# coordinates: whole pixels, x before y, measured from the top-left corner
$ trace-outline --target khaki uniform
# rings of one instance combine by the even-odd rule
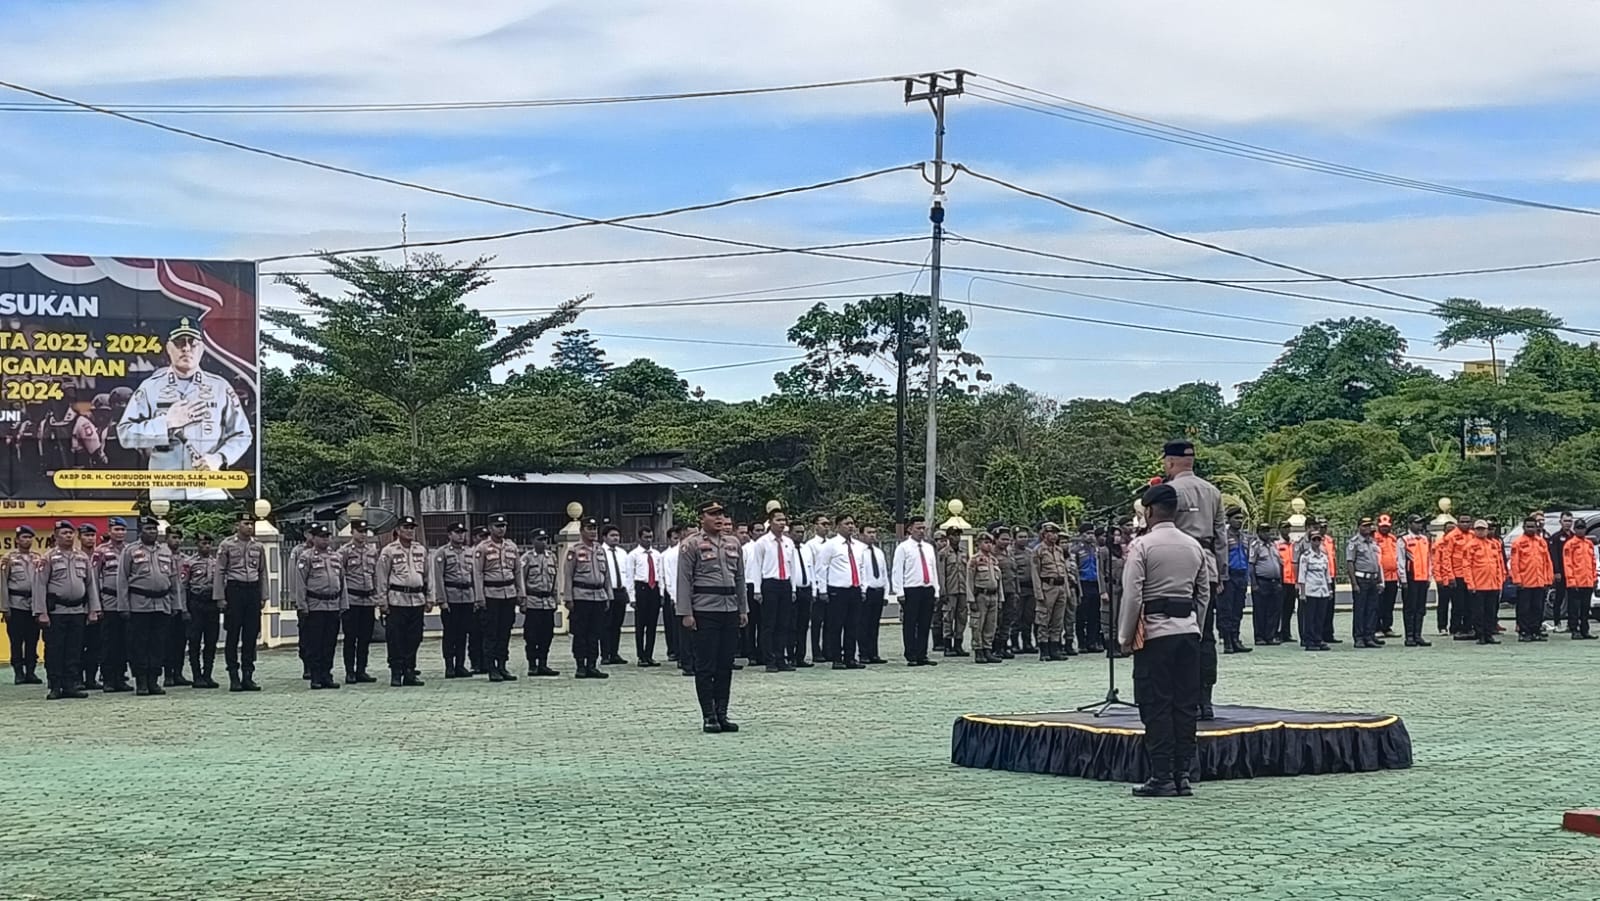
[[[600,644],[605,625],[606,607],[613,599],[607,554],[599,544],[579,543],[567,552],[562,592],[570,614],[573,653],[580,669],[596,665],[600,657]]]
[[[939,553],[940,583],[944,591],[942,615],[943,632],[948,648],[958,645],[967,627],[969,593],[967,571],[969,562],[966,553],[958,547],[947,548]]]
[[[1032,582],[1036,599],[1035,624],[1036,640],[1041,643],[1062,644],[1065,636],[1075,632],[1075,612],[1069,586],[1073,580],[1064,545],[1057,543],[1054,547],[1042,541],[1032,554]]]
[[[967,582],[969,589],[971,617],[971,634],[974,650],[987,651],[993,647],[1004,597],[1003,570],[1000,558],[980,552],[971,559],[968,567]]]
[[[429,603],[429,578],[426,548],[419,542],[414,541],[407,545],[396,539],[379,552],[377,567],[377,587],[386,609],[386,630],[387,660],[391,673],[391,685],[399,684],[398,680],[408,680],[417,667],[416,655],[422,639],[424,610]]]

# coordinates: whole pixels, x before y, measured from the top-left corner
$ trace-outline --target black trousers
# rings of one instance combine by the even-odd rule
[[[485,671],[487,619],[487,608],[481,609],[474,606],[473,614],[466,624],[465,654],[468,668],[474,671]]]
[[[1426,616],[1426,607],[1428,595],[1429,582],[1414,579],[1403,586],[1403,603],[1402,610],[1405,635],[1415,638],[1421,637]]]
[[[827,618],[828,614],[828,599],[825,594],[817,595],[814,589],[810,612],[810,628],[811,650],[813,660],[820,661],[825,660],[823,636],[830,625]]]
[[[1169,778],[1173,773],[1190,773],[1195,747],[1195,733],[1202,686],[1199,676],[1199,659],[1200,639],[1195,635],[1178,635],[1149,639],[1133,656],[1133,678],[1140,718],[1145,727],[1144,743],[1150,766],[1150,777]]]
[[[127,648],[129,669],[136,678],[154,679],[160,676],[169,615],[164,612],[136,612],[128,615],[127,626]]]
[[[1456,597],[1457,593],[1454,582],[1439,582],[1437,592],[1436,617],[1437,630],[1441,633],[1457,631],[1460,602]]]
[[[675,612],[673,599],[663,591],[661,616],[667,656],[673,659],[678,658],[682,654],[683,641],[680,635],[681,627]]]
[[[1077,604],[1075,623],[1075,632],[1079,647],[1086,650],[1093,647],[1101,639],[1100,616],[1100,585],[1098,581],[1083,581],[1081,596]]]
[[[1253,634],[1255,643],[1260,644],[1276,638],[1280,625],[1278,620],[1281,610],[1284,587],[1281,581],[1270,579],[1257,579],[1253,581],[1251,597]]]
[[[526,658],[530,668],[543,664],[547,664],[554,631],[555,609],[529,609],[524,615],[523,631]]]
[[[514,626],[517,612],[517,602],[515,598],[489,598],[483,620],[485,633],[484,642],[485,666],[491,669],[497,666],[505,666],[509,658],[511,632]]]
[[[614,659],[619,657],[620,639],[621,630],[625,622],[629,598],[626,590],[620,587],[613,590],[613,597],[606,605],[606,613],[601,646],[603,659]]]
[[[181,674],[184,665],[188,628],[188,616],[184,613],[168,613],[168,621],[163,643],[162,664],[164,671],[174,674]]]
[[[1377,609],[1375,631],[1379,632],[1392,633],[1395,620],[1395,610],[1401,587],[1399,581],[1386,581],[1382,583]]]
[[[1590,634],[1591,599],[1594,589],[1590,587],[1566,586],[1565,594],[1567,631],[1573,634]]]
[[[693,632],[696,692],[703,718],[725,714],[729,703],[734,659],[737,652],[740,628],[738,612],[718,612],[696,611],[694,615],[696,626]]]
[[[1545,615],[1551,622],[1558,623],[1562,620],[1566,609],[1568,590],[1565,584],[1564,575],[1561,571],[1557,571],[1555,583],[1549,590]]]
[[[761,618],[760,603],[755,586],[748,584],[741,589],[745,592],[748,612],[747,623],[741,630],[738,656],[744,657],[752,664],[763,659],[761,647],[760,624]]]
[[[881,659],[879,647],[880,628],[883,612],[886,606],[885,589],[881,588],[866,588],[862,606],[857,641],[861,661]],[[996,645],[1000,645],[1000,640],[997,636]]]
[[[905,588],[902,600],[902,636],[905,659],[909,662],[919,662],[927,660],[935,599],[934,589],[930,586]]]
[[[1328,643],[1332,634],[1326,630],[1327,611],[1331,609],[1333,604],[1333,597],[1307,596],[1301,599],[1300,631],[1302,647],[1313,647]]]
[[[762,618],[761,633],[764,640],[765,661],[770,667],[782,664],[791,653],[795,615],[795,592],[792,582],[787,579],[763,579],[761,585],[762,602],[761,611]]]
[[[340,610],[314,610],[300,615],[301,642],[305,649],[305,665],[313,676],[328,681],[332,681],[332,672],[341,619]]]
[[[1542,626],[1545,597],[1548,589],[1544,587],[1519,587],[1517,593],[1516,622],[1519,635],[1536,635],[1540,633]]]
[[[858,630],[864,598],[862,589],[858,587],[829,586],[823,648],[824,656],[829,662],[845,663],[854,660],[857,650]]]
[[[422,638],[425,609],[421,606],[400,606],[390,605],[386,617],[386,634],[387,662],[391,672],[405,676],[417,669],[417,654]]]
[[[1036,601],[1032,593],[1025,593],[1021,595],[1018,611],[1018,618],[1014,628],[1018,649],[1029,647],[1034,644],[1034,624],[1036,609]]]
[[[344,636],[343,653],[346,673],[365,673],[368,667],[370,647],[374,630],[376,607],[353,605],[343,612],[343,628]]]
[[[1334,637],[1335,608],[1337,588],[1331,586],[1328,605],[1322,610],[1321,627],[1319,638],[1324,642],[1331,642]],[[1355,592],[1352,588],[1352,598]]]
[[[1480,639],[1496,636],[1498,625],[1500,591],[1496,589],[1471,592],[1473,613],[1472,620],[1475,631]]]
[[[441,645],[442,655],[447,672],[457,667],[465,667],[470,631],[479,618],[476,606],[472,601],[461,603],[447,603],[441,613],[441,619],[443,630]]]
[[[58,607],[49,614],[49,625],[44,629],[45,647],[45,661],[48,687],[52,690],[70,690],[84,684],[84,668],[82,657],[87,616],[85,612],[64,612],[64,608]],[[86,608],[79,607],[73,609],[82,610]]]
[[[223,615],[225,634],[225,661],[230,672],[239,671],[254,673],[262,607],[261,582],[228,581],[225,587],[225,596],[227,607]]]
[[[194,674],[209,676],[213,670],[220,627],[221,614],[217,604],[213,603],[209,598],[199,599],[192,597],[188,600],[190,615],[187,625],[187,640],[189,661]]]
[[[1243,615],[1250,579],[1249,571],[1230,570],[1229,576],[1221,596],[1217,600],[1217,621],[1216,626],[1224,636],[1238,637],[1242,628]]]
[[[1210,600],[1205,617],[1202,622],[1202,632],[1200,640],[1199,665],[1201,685],[1208,688],[1215,685],[1218,679],[1218,654],[1216,646],[1216,629],[1220,592],[1210,592]]]
[[[1283,642],[1293,642],[1292,626],[1295,621],[1296,605],[1298,594],[1297,585],[1290,583],[1281,583],[1280,615],[1278,622],[1278,639]]]
[[[1351,631],[1353,640],[1371,639],[1375,637],[1378,619],[1378,607],[1382,582],[1376,579],[1357,578],[1353,579],[1353,622]]]
[[[636,655],[640,661],[653,660],[656,643],[657,624],[661,616],[662,596],[659,587],[651,587],[647,582],[635,582],[635,599],[634,626]]]
[[[97,669],[103,683],[126,682],[129,659],[128,642],[128,621],[120,612],[105,612],[99,622],[85,625],[85,634],[93,633],[93,641],[86,639],[82,663],[84,670],[84,681],[90,681]],[[89,657],[91,644],[95,649],[97,657]]]
[[[807,660],[807,637],[813,615],[814,601],[814,589],[809,586],[795,588],[793,624],[789,639],[789,659],[792,664],[798,664]]]
[[[42,631],[30,609],[11,608],[7,610],[6,625],[9,641],[9,655],[13,668],[25,673],[32,673],[37,666],[38,656],[38,646]]]
[[[601,654],[602,635],[608,628],[610,602],[579,600],[571,604],[571,628],[573,656],[580,665],[597,663]]]

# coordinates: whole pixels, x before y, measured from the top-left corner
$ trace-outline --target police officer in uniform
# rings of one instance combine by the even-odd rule
[[[100,597],[88,553],[73,547],[73,524],[64,520],[55,523],[55,546],[39,561],[35,574],[32,608],[37,623],[44,629],[48,689],[47,700],[87,698],[83,682],[85,667],[81,659],[85,624],[101,618]]]
[[[508,524],[503,514],[490,518],[490,536],[478,545],[472,557],[472,579],[475,596],[484,607],[486,624],[485,649],[485,667],[491,682],[514,681],[517,677],[508,670],[510,636],[519,604],[525,597],[518,560],[519,551],[516,545],[505,537]]]
[[[565,563],[564,598],[571,626],[573,652],[576,663],[575,679],[605,679],[610,675],[598,668],[602,636],[607,627],[607,608],[613,599],[607,555],[597,542],[597,522],[592,518],[587,518],[580,528],[580,542],[568,551]]]
[[[420,686],[425,683],[416,675],[417,653],[422,637],[424,615],[430,607],[427,553],[423,545],[414,540],[416,521],[410,516],[401,519],[395,529],[396,538],[379,552],[377,566],[377,584],[381,587],[382,609],[386,622],[386,638],[391,687]]]
[[[945,593],[942,609],[942,632],[945,644],[944,657],[967,657],[968,653],[963,646],[963,636],[966,631],[969,599],[968,588],[968,555],[961,540],[962,534],[959,529],[948,529],[945,534],[947,544],[939,553],[941,572],[941,585]]]
[[[117,607],[127,619],[127,647],[129,664],[135,679],[136,693],[141,696],[166,694],[159,681],[165,637],[170,615],[176,605],[173,596],[178,570],[177,562],[169,548],[159,542],[159,523],[154,517],[144,517],[140,522],[139,540],[122,550],[116,578]]]
[[[190,686],[193,682],[184,676],[183,670],[190,614],[187,606],[183,580],[183,575],[187,567],[187,557],[181,551],[183,532],[177,527],[169,527],[164,537],[165,545],[172,555],[178,570],[174,582],[167,627],[163,642],[162,660],[164,673],[164,687]]]
[[[971,613],[970,620],[973,654],[976,664],[986,664],[1003,662],[993,650],[998,622],[1004,599],[1003,575],[1000,561],[995,553],[994,536],[986,533],[979,537],[979,549],[969,562],[967,576],[967,593],[971,600]]]
[[[340,684],[332,679],[333,662],[341,616],[346,606],[341,555],[329,546],[329,529],[321,524],[314,524],[309,531],[310,545],[296,559],[298,574],[294,602],[302,625],[301,642],[306,648],[305,662],[311,673],[310,689],[339,689]]]
[[[994,555],[999,565],[1001,574],[1002,604],[993,645],[989,649],[992,657],[1001,660],[1012,659],[1016,656],[1011,645],[1017,635],[1021,598],[1019,585],[1017,560],[1012,552],[1012,532],[1008,527],[995,522],[988,532],[995,537]]]
[[[6,573],[6,597],[0,606],[10,642],[10,659],[14,674],[14,685],[42,684],[36,674],[38,645],[41,632],[32,610],[35,573],[40,558],[31,550],[35,534],[32,528],[24,524],[16,528],[16,547],[0,560],[0,566]]]
[[[1228,570],[1227,527],[1220,492],[1216,487],[1193,473],[1195,454],[1194,444],[1186,440],[1169,441],[1163,448],[1163,467],[1166,481],[1177,493],[1177,512],[1173,523],[1177,529],[1197,541],[1208,553],[1207,577],[1210,584],[1210,595],[1204,598],[1204,612],[1200,646],[1200,677],[1202,688],[1199,719],[1204,720],[1214,719],[1212,697],[1217,677],[1217,659],[1215,629],[1216,606],[1215,601]]]
[[[1199,663],[1201,620],[1209,603],[1210,577],[1205,552],[1197,541],[1174,527],[1180,496],[1171,483],[1151,486],[1142,497],[1150,530],[1130,543],[1124,567],[1123,594],[1119,611],[1117,636],[1120,646],[1133,649],[1136,696],[1150,768],[1148,781],[1132,790],[1137,797],[1191,796],[1190,767],[1194,754],[1197,710],[1200,697]]]
[[[211,535],[200,531],[197,535],[197,552],[186,561],[181,580],[182,591],[189,611],[187,643],[190,666],[193,676],[192,688],[209,689],[220,687],[212,677],[221,617],[218,601],[214,596],[215,555]]]
[[[341,549],[342,569],[345,581],[346,607],[343,614],[343,654],[346,672],[345,684],[370,683],[377,680],[366,672],[377,610],[380,604],[376,578],[378,549],[371,540],[369,524],[364,520],[353,520],[350,524],[351,541]]]
[[[699,506],[700,531],[683,542],[679,555],[677,612],[695,645],[696,689],[705,733],[737,733],[739,726],[727,718],[734,658],[738,648],[739,632],[747,623],[748,615],[742,548],[737,538],[728,531],[729,519],[721,503],[712,501]]]
[[[228,668],[231,692],[254,692],[262,690],[253,678],[263,599],[262,579],[266,569],[265,549],[254,537],[254,519],[249,512],[241,512],[236,519],[235,533],[220,543],[214,577],[213,596],[219,599],[224,621],[225,636],[225,660]]]
[[[486,661],[487,653],[485,649],[488,629],[490,624],[487,606],[477,608],[477,614],[469,625],[467,640],[467,672],[471,676],[488,674],[489,669]],[[474,550],[489,537],[489,529],[482,525],[473,527],[470,535],[469,544]]]
[[[1016,619],[1013,628],[1012,640],[1017,654],[1032,654],[1036,652],[1034,633],[1036,602],[1032,569],[1032,558],[1031,535],[1024,529],[1019,527],[1011,544],[1010,555],[1017,579],[1018,595]]]
[[[560,674],[548,666],[557,606],[556,590],[558,575],[558,566],[554,551],[548,546],[548,533],[541,528],[533,533],[531,549],[522,554],[520,561],[520,576],[525,595],[522,607],[524,618],[523,629],[529,677],[552,677]]]
[[[1046,522],[1040,528],[1041,542],[1032,554],[1030,567],[1037,605],[1035,615],[1035,632],[1040,661],[1055,661],[1064,660],[1073,653],[1069,648],[1063,649],[1064,636],[1068,627],[1066,617],[1071,600],[1068,587],[1070,571],[1066,553],[1060,542],[1060,527],[1052,522]]]
[[[434,599],[440,610],[444,634],[441,645],[444,661],[444,675],[446,679],[470,677],[466,667],[466,652],[468,640],[468,624],[477,617],[479,606],[474,599],[472,563],[474,552],[467,545],[468,530],[465,523],[455,522],[448,527],[448,543],[430,554],[431,582],[435,594]]]
[[[127,669],[127,620],[116,599],[117,570],[123,549],[126,527],[123,518],[113,517],[108,522],[108,541],[96,544],[96,527],[91,522],[79,526],[80,549],[89,554],[103,614],[100,620],[86,626],[84,634],[85,642],[82,657],[84,669],[83,685],[88,690],[102,689],[109,693],[133,691],[126,681]],[[95,677],[97,670],[101,676],[98,682]]]

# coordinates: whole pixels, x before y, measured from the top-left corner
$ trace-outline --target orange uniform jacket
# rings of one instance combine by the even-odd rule
[[[1549,552],[1548,542],[1543,534],[1530,536],[1523,533],[1512,542],[1511,573],[1513,583],[1519,587],[1536,589],[1549,587],[1553,581],[1553,565]]]
[[[1427,535],[1408,533],[1402,540],[1406,551],[1408,566],[1407,580],[1411,582],[1429,583],[1430,577],[1431,541]]]
[[[1563,547],[1564,569],[1565,582],[1568,587],[1577,588],[1594,588],[1597,580],[1597,563],[1594,544],[1585,537],[1574,536],[1567,541]]]
[[[1336,577],[1336,562],[1337,556],[1335,552],[1335,543],[1331,535],[1325,535],[1323,539],[1324,548],[1328,561],[1329,577],[1332,582]]]
[[[1277,553],[1280,559],[1282,572],[1282,582],[1286,585],[1292,585],[1296,584],[1294,565],[1294,546],[1292,542],[1280,540],[1276,544]]]
[[[1395,582],[1399,581],[1398,539],[1391,533],[1387,535],[1377,532],[1372,536],[1378,548],[1380,568],[1383,581],[1388,582]]]
[[[1457,560],[1469,591],[1500,591],[1503,584],[1503,566],[1499,541],[1492,538],[1482,538],[1472,535],[1461,540]]]
[[[1440,586],[1450,586],[1458,576],[1454,567],[1456,547],[1460,534],[1459,530],[1453,529],[1444,534],[1432,547],[1432,569],[1433,577]]]

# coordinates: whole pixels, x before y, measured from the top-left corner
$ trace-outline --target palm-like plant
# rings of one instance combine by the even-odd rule
[[[1269,466],[1264,472],[1259,487],[1238,474],[1225,474],[1217,476],[1217,483],[1222,492],[1224,506],[1238,507],[1244,511],[1248,523],[1252,525],[1263,523],[1275,525],[1289,515],[1291,501],[1298,496],[1303,496],[1313,490],[1314,486],[1297,484],[1304,463],[1298,460],[1284,460]]]

